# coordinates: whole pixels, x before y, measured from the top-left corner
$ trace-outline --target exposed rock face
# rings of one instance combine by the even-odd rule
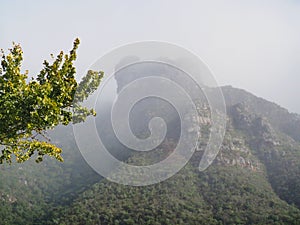
[[[272,127],[286,134],[291,137],[296,141],[300,141],[300,118],[298,114],[293,113],[289,113],[288,110],[272,102],[266,100],[262,98],[257,97],[250,93],[241,89],[234,88],[230,86],[223,86],[222,90],[227,106],[230,107],[241,103],[245,106],[247,106],[247,110],[252,113],[258,116],[263,118],[267,118],[268,122],[272,125]]]
[[[266,119],[249,112],[249,111],[244,104],[239,103],[231,107],[230,108],[229,112],[232,118],[234,126],[237,128],[242,130],[246,132],[250,135],[258,138],[263,142],[271,146],[274,146],[279,144],[279,143],[276,137],[276,134],[270,123]]]

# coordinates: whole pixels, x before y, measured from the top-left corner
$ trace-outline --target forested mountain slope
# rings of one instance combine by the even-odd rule
[[[27,162],[23,164],[5,165],[0,166],[0,214],[1,224],[300,224],[300,136],[299,115],[291,114],[280,106],[257,97],[245,91],[227,86],[222,88],[227,106],[227,123],[226,134],[220,151],[213,163],[207,170],[200,172],[198,166],[206,144],[210,125],[207,115],[203,115],[199,123],[202,133],[201,140],[197,149],[190,161],[180,172],[173,177],[161,183],[144,187],[132,187],[113,183],[103,179],[92,170],[82,158],[73,138],[71,127],[58,129],[52,135],[52,140],[63,147],[65,163],[60,163],[49,159],[39,164],[32,162]],[[126,154],[122,159],[132,164],[140,165],[153,163],[167,156],[174,148],[174,140],[169,139],[155,151],[147,153]]]

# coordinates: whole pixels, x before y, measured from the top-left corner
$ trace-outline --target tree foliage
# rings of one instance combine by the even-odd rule
[[[14,43],[7,56],[2,49],[0,76],[0,143],[2,154],[0,157],[0,163],[8,162],[11,163],[14,159],[18,162],[22,162],[27,160],[37,152],[36,162],[42,161],[45,154],[53,157],[60,161],[63,161],[61,154],[62,150],[50,142],[46,135],[46,131],[55,127],[60,124],[67,125],[72,122],[76,123],[84,121],[87,116],[95,115],[95,111],[82,106],[81,103],[98,87],[103,76],[103,72],[89,71],[79,84],[75,78],[76,70],[73,63],[76,59],[76,51],[80,42],[78,38],[74,42],[72,50],[67,55],[62,51],[50,62],[45,60],[42,69],[36,77],[28,78],[28,71],[22,73],[21,68],[23,57],[23,52],[21,46]]]

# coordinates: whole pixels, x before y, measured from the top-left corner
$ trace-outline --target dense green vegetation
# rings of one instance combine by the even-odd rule
[[[202,174],[199,174],[191,165],[187,165],[179,174],[165,182],[156,185],[145,187],[129,187],[116,184],[105,181],[95,184],[92,188],[80,195],[79,199],[76,200],[69,209],[63,210],[64,214],[60,221],[64,224],[298,224],[300,221],[300,211],[296,208],[279,199],[274,192],[262,173],[254,173],[250,170],[245,168],[241,169],[229,166],[218,166],[212,167]]]

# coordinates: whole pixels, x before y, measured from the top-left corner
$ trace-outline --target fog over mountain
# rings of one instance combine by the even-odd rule
[[[124,2],[114,1],[105,2],[92,0],[83,2],[57,1],[50,1],[46,3],[31,1],[6,1],[1,3],[0,25],[2,32],[0,39],[0,47],[6,49],[10,47],[12,41],[21,43],[25,54],[24,68],[35,74],[39,71],[44,58],[48,58],[50,53],[56,54],[61,49],[69,49],[72,41],[77,37],[81,38],[82,43],[79,49],[79,55],[77,63],[78,77],[82,77],[93,62],[115,47],[136,41],[151,40],[165,41],[179,45],[193,51],[207,63],[214,73],[216,79],[220,85],[230,85],[248,90],[256,95],[277,103],[293,112],[300,112],[300,106],[298,102],[293,100],[299,95],[300,71],[299,63],[300,43],[300,1],[284,0],[224,1],[220,0],[202,1],[193,0],[189,1],[156,1],[142,2],[134,0]]]

